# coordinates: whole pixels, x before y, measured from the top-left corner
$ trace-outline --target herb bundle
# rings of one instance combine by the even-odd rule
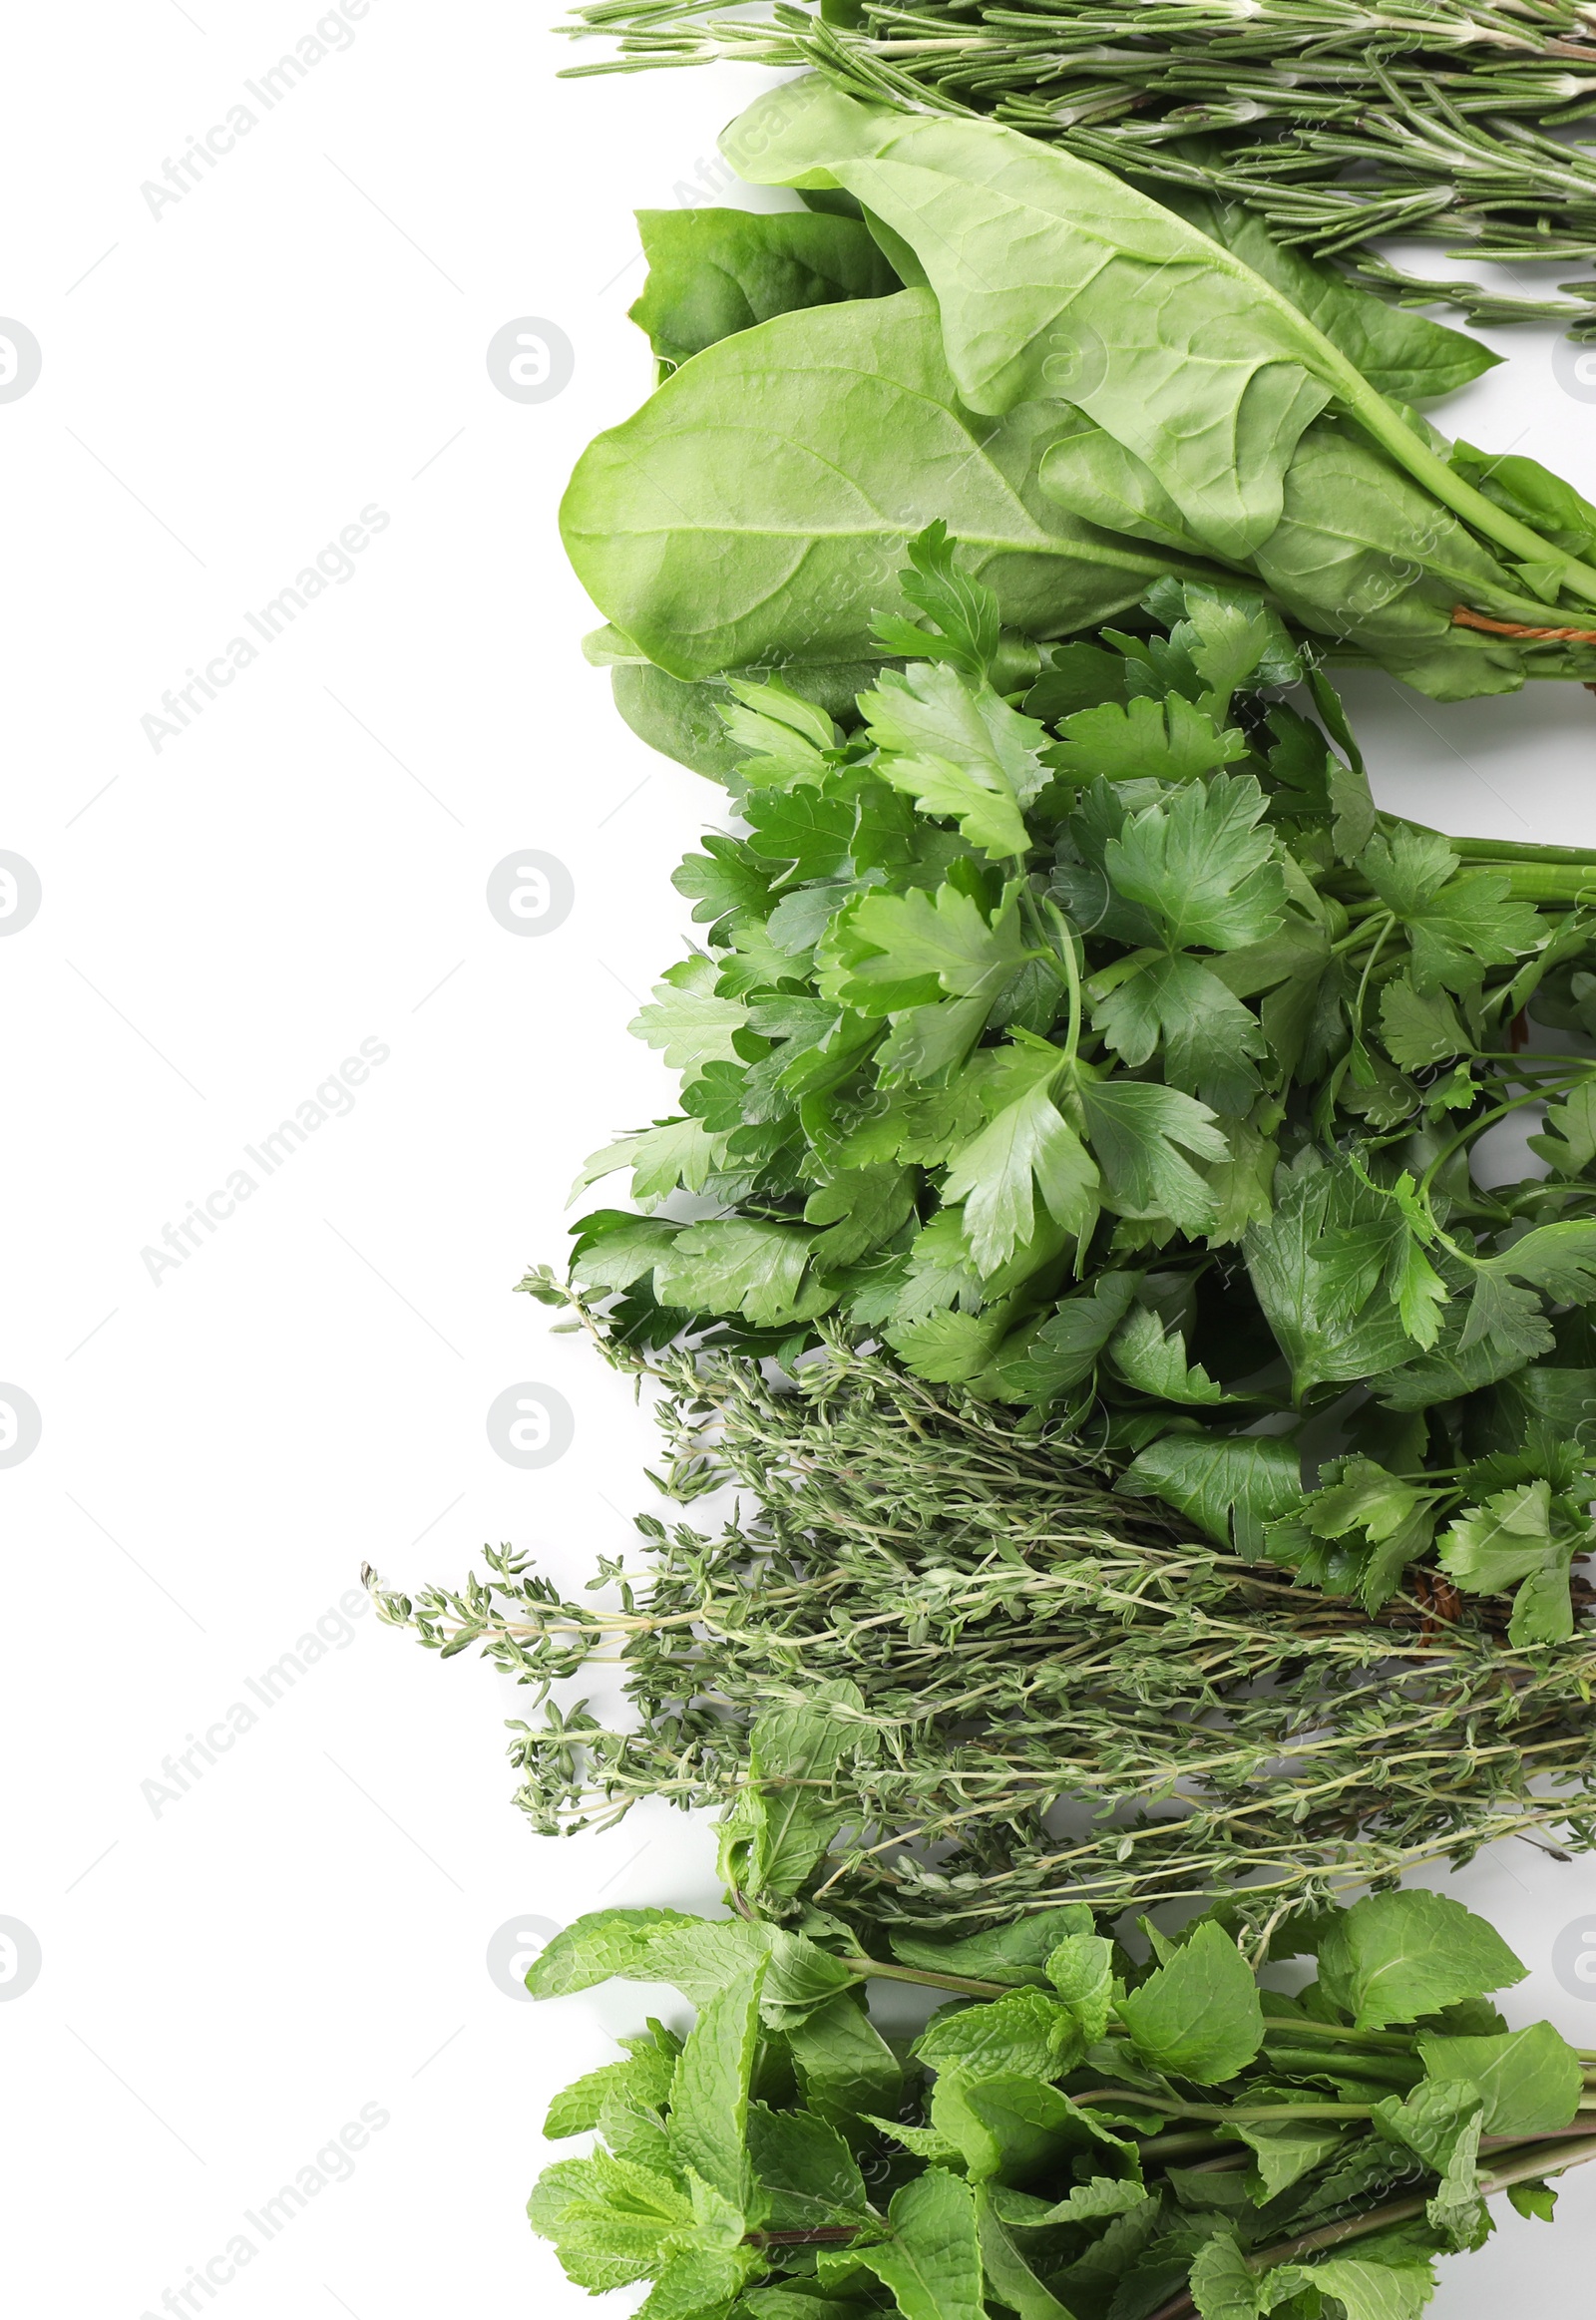
[[[640,1798],[726,1808],[726,1873],[769,1919],[792,1919],[804,1893],[850,1924],[981,1926],[1082,1900],[1110,1913],[1231,1893],[1239,1922],[1257,1929],[1298,1915],[1334,1891],[1511,1836],[1592,1846],[1591,1642],[1553,1652],[1507,1645],[1498,1605],[1437,1621],[1416,1584],[1372,1620],[1355,1603],[1294,1592],[1283,1573],[1199,1541],[1156,1506],[1112,1495],[1112,1466],[1065,1437],[1027,1433],[998,1409],[950,1397],[837,1337],[783,1388],[745,1358],[676,1353],[662,1360],[668,1492],[688,1502],[724,1479],[737,1485],[739,1512],[715,1534],[645,1516],[643,1567],[605,1562],[592,1586],[620,1596],[614,1609],[560,1593],[506,1549],[461,1590],[378,1591],[378,1613],[446,1657],[474,1648],[537,1693],[618,1661],[628,1713],[613,1723],[571,1701],[512,1725],[518,1803],[544,1835],[612,1825]]]
[[[611,1910],[583,1920],[553,1941],[527,1977],[535,1996],[555,1996],[616,1977],[673,1984],[695,2003],[698,2019],[684,2041],[656,2020],[612,2063],[557,2096],[545,2131],[557,2139],[598,2129],[593,2152],[548,2167],[528,2211],[575,2283],[596,2292],[646,2279],[650,2320],[712,2311],[733,2320],[979,2320],[993,2305],[1025,2320],[1251,2320],[1270,2312],[1295,2320],[1414,2320],[1434,2289],[1433,2256],[1478,2247],[1493,2228],[1485,2199],[1505,2189],[1520,2214],[1551,2218],[1551,2176],[1596,2154],[1593,2071],[1547,2022],[1510,2032],[1487,1997],[1525,1972],[1488,1925],[1444,1897],[1409,1891],[1327,1912],[1277,1950],[1316,1956],[1317,1975],[1295,1998],[1261,1985],[1223,1924],[1208,1916],[1170,1938],[1145,1925],[1153,1955],[1143,1964],[1094,1930],[1088,1910],[1056,1910],[971,1941],[896,1940],[892,1957],[859,1950],[818,1922],[804,1935],[744,1917],[712,1922],[657,1910]],[[956,1992],[909,2051],[882,2038],[862,2005],[872,1977]]]
[[[664,1377],[675,1497],[733,1479],[754,1507],[714,1538],[646,1521],[651,1553],[612,1614],[567,1603],[507,1555],[463,1593],[387,1594],[384,1613],[450,1653],[477,1644],[540,1692],[612,1651],[625,1668],[633,1729],[554,1707],[513,1747],[539,1828],[579,1827],[655,1793],[689,1806],[744,1797],[759,1710],[830,1686],[845,1748],[787,1772],[833,1819],[828,1907],[963,1923],[1073,1899],[1145,1905],[1243,1887],[1254,1923],[1333,1889],[1537,1828],[1589,1845],[1591,1640],[1578,1629],[1596,1474],[1585,1445],[1596,1367],[1584,1312],[1596,1292],[1596,1066],[1577,1026],[1593,992],[1586,859],[1446,841],[1377,813],[1335,693],[1309,664],[1305,713],[1282,696],[1306,664],[1257,596],[1166,580],[1137,627],[1059,648],[1016,706],[995,601],[934,526],[904,582],[921,623],[888,614],[881,634],[906,660],[863,696],[851,734],[785,684],[734,682],[723,697],[742,835],[717,834],[676,873],[709,942],[668,973],[635,1025],[682,1073],[681,1109],[597,1154],[581,1186],[629,1168],[636,1210],[598,1209],[577,1226],[571,1290],[540,1272],[523,1286],[591,1326],[611,1356]],[[1468,1169],[1477,1138],[1552,1089],[1543,1175],[1484,1191]],[[1523,1038],[1528,1004],[1571,1027],[1545,1051]],[[796,1377],[778,1385],[747,1362],[769,1354]]]
[[[1446,443],[1412,408],[1473,378],[1490,358],[1470,339],[1390,307],[1280,246],[1251,215],[1194,197],[1180,214],[1069,154],[985,122],[914,118],[860,105],[813,77],[771,92],[727,131],[724,149],[749,181],[799,189],[821,211],[806,218],[714,211],[673,232],[660,216],[644,221],[657,255],[639,312],[670,374],[635,417],[597,440],[578,466],[561,517],[577,573],[612,625],[598,652],[638,670],[649,691],[772,667],[814,672],[835,703],[856,694],[910,538],[939,517],[967,542],[1007,627],[1036,642],[1079,632],[1137,603],[1153,579],[1246,577],[1296,626],[1442,699],[1517,689],[1529,675],[1590,677],[1596,669],[1596,511],[1536,462]]]
[[[1446,243],[1449,257],[1589,265],[1596,256],[1596,167],[1586,146],[1552,135],[1596,110],[1596,40],[1577,0],[1538,0],[1534,8],[1476,8],[1441,0],[1370,10],[1332,0],[1190,0],[1134,8],[1092,0],[1004,0],[1000,6],[962,0],[872,0],[748,13],[712,13],[713,0],[592,0],[564,30],[619,40],[617,56],[569,68],[575,76],[729,61],[814,70],[849,95],[914,114],[989,116],[1142,183],[1197,190],[1258,214],[1277,238],[1323,256],[1344,255],[1377,287],[1408,301],[1447,300],[1480,323],[1557,318],[1579,339],[1596,335],[1596,281],[1570,280],[1560,298],[1495,295],[1464,281],[1403,277],[1372,245],[1391,234]]]
[[[612,625],[593,643],[636,729],[727,785],[736,816],[676,873],[704,935],[634,1025],[681,1075],[679,1108],[596,1155],[580,1189],[627,1168],[635,1205],[583,1218],[568,1283],[540,1269],[521,1285],[663,1393],[670,1498],[740,1493],[717,1534],[645,1518],[646,1568],[601,1564],[610,1607],[569,1602],[507,1547],[460,1590],[375,1591],[381,1615],[447,1658],[475,1646],[540,1696],[511,1747],[540,1830],[615,1819],[642,1795],[720,1805],[727,1921],[609,1910],[556,1938],[528,1979],[541,1996],[620,1977],[674,1983],[699,2009],[685,2041],[660,2025],[555,2103],[549,2131],[602,2140],[544,2174],[529,2211],[580,2286],[651,2282],[648,2320],[1414,2320],[1440,2254],[1481,2244],[1492,2191],[1549,2216],[1549,2176],[1596,2153],[1596,2073],[1545,2024],[1511,2033],[1486,1999],[1524,1972],[1487,1926],[1431,1893],[1338,1894],[1512,1834],[1594,1845],[1587,1611],[1596,1392],[1596,855],[1448,839],[1378,812],[1324,660],[1370,658],[1443,699],[1596,669],[1596,511],[1539,466],[1446,444],[1412,407],[1478,374],[1483,351],[1317,268],[1193,183],[1161,204],[1074,156],[989,123],[860,105],[845,72],[778,91],[729,133],[745,177],[803,193],[804,213],[645,219],[657,394],[583,459],[562,514],[572,557]],[[1492,1128],[1539,1105],[1544,1175],[1489,1186],[1470,1158]],[[954,1995],[908,2053],[869,2020],[873,1979]],[[551,1688],[618,1661],[633,1717],[612,1729]],[[1143,1918],[1146,1962],[1095,1929],[1140,1906],[1210,1904],[1174,1934]],[[1258,1985],[1267,1961],[1309,1956],[1319,1977],[1294,1997]]]
[[[890,617],[882,635],[926,655],[882,676],[851,735],[781,683],[732,685],[741,835],[716,835],[676,873],[710,944],[671,969],[633,1027],[683,1073],[680,1111],[596,1155],[585,1184],[627,1166],[646,1210],[683,1188],[730,1212],[693,1221],[605,1209],[577,1227],[573,1275],[587,1291],[619,1295],[614,1326],[641,1345],[720,1323],[743,1349],[801,1354],[828,1314],[881,1337],[917,1376],[1021,1406],[1125,1459],[1124,1487],[1160,1497],[1223,1546],[1284,1562],[1379,1609],[1411,1563],[1438,1561],[1453,1587],[1493,1597],[1517,1585],[1510,1640],[1555,1643],[1572,1635],[1569,1575],[1596,1483],[1582,1453],[1596,1369],[1585,1311],[1596,1295],[1596,1066],[1582,1032],[1596,986],[1588,855],[1447,839],[1378,814],[1334,691],[1309,668],[1318,723],[1278,695],[1304,664],[1256,596],[1165,580],[1146,599],[1159,624],[1057,649],[1018,707],[993,683],[1001,650],[995,602],[934,531],[915,551],[920,626]],[[1485,1189],[1468,1165],[1479,1138],[1518,1111],[1547,1106],[1539,1175]],[[1301,1498],[1302,1457],[1327,1466],[1320,1490]],[[1532,1043],[1525,1009],[1558,1034]]]

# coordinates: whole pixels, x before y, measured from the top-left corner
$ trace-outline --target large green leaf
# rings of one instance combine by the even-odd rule
[[[601,610],[654,662],[681,679],[767,662],[829,663],[871,656],[876,612],[904,608],[898,576],[910,543],[937,517],[960,539],[970,572],[995,589],[1004,623],[1039,637],[1064,634],[1135,602],[1169,560],[1081,525],[1041,496],[1033,471],[1057,411],[1033,404],[993,427],[962,406],[943,354],[935,299],[925,290],[778,317],[704,351],[667,381],[632,419],[595,440],[581,459],[562,507],[562,533],[577,573]]]
[[[752,1895],[786,1896],[797,1891],[841,1824],[846,1802],[835,1797],[832,1786],[845,1759],[874,1752],[875,1733],[861,1717],[838,1712],[863,1709],[859,1688],[847,1679],[818,1684],[810,1705],[768,1711],[756,1720],[748,1737],[747,1786],[722,1828],[722,1865],[729,1882]]]
[[[707,205],[683,209],[639,211],[636,218],[650,269],[644,289],[629,315],[648,335],[656,354],[677,364],[722,339],[782,313],[839,301],[884,296],[902,285],[867,228],[857,219],[801,211],[770,214]]]
[[[866,2190],[852,2151],[832,2127],[803,2113],[774,2111],[754,2102],[746,2114],[749,2155],[761,2193],[761,2221],[764,2228],[788,2230],[863,2223],[869,2214]]]
[[[857,2124],[861,2118],[895,2116],[901,2097],[903,2070],[853,1993],[841,1993],[811,2012],[804,2020],[785,2026],[793,2061],[808,2108],[849,2134],[862,2132]]]
[[[1477,2037],[1423,2037],[1419,2046],[1428,2078],[1438,2082],[1461,2080],[1476,2086],[1484,2097],[1483,2133],[1512,2136],[1554,2131],[1568,2127],[1575,2119],[1584,2083],[1580,2058],[1549,2022],[1542,2021],[1521,2030]]]
[[[1047,392],[1076,405],[1155,469],[1194,531],[1221,556],[1245,556],[1279,523],[1284,472],[1301,432],[1349,380],[1352,368],[1297,306],[1168,207],[1067,152],[990,123],[873,109],[817,84],[798,99],[786,88],[761,99],[726,132],[723,148],[742,175],[760,183],[843,187],[886,220],[914,249],[940,302],[950,362],[967,403],[993,415]]]
[[[1122,1495],[1158,1497],[1196,1523],[1211,1537],[1253,1561],[1264,1558],[1266,1526],[1284,1516],[1297,1502],[1302,1489],[1300,1452],[1292,1442],[1275,1437],[1243,1437],[1182,1430],[1169,1433],[1143,1448],[1116,1485]]]
[[[767,1962],[758,1957],[705,2004],[675,2063],[670,2096],[669,2137],[677,2158],[740,2212],[748,2206],[751,2188],[745,2135],[749,2090],[759,2026],[759,1997]]]
[[[1258,212],[1237,202],[1163,187],[1158,198],[1227,249],[1298,307],[1382,394],[1410,405],[1442,397],[1460,388],[1504,359],[1476,340],[1407,309],[1387,303],[1327,265],[1313,262],[1297,249],[1277,240]],[[1492,460],[1491,472],[1505,463]]]
[[[1068,1904],[1035,1912],[989,1931],[954,1939],[940,1939],[893,1928],[888,1935],[895,1958],[928,1970],[997,1982],[1045,1984],[1048,1962],[1054,1949],[1069,1936],[1091,1932],[1091,1911],[1085,1904]]]
[[[1487,1923],[1450,1898],[1421,1890],[1374,1894],[1333,1918],[1320,1946],[1320,1987],[1333,2004],[1353,2016],[1358,2029],[1378,2029],[1411,2022],[1463,2000],[1478,1997],[1522,1980],[1527,1970]]]
[[[880,2244],[859,2248],[858,2257],[891,2291],[903,2320],[987,2320],[982,2291],[982,2269],[974,2195],[970,2186],[944,2169],[933,2167],[894,2194],[889,2213],[890,2237]]]
[[[1250,1228],[1242,1245],[1255,1292],[1292,1371],[1295,1393],[1302,1399],[1320,1382],[1372,1378],[1403,1361],[1412,1349],[1396,1309],[1383,1302],[1372,1304],[1363,1315],[1349,1318],[1335,1297],[1317,1260],[1328,1232],[1365,1222],[1369,1201],[1343,1172],[1325,1168],[1293,1176],[1269,1218]]]
[[[1145,1983],[1118,2002],[1116,2011],[1139,2055],[1159,2070],[1207,2086],[1235,2077],[1257,2053],[1264,2037],[1264,2022],[1255,1978],[1232,1938],[1214,1923],[1204,1923]]]

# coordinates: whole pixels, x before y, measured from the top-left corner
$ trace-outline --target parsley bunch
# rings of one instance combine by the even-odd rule
[[[1120,1492],[1156,1497],[1205,1538],[1378,1610],[1422,1571],[1441,1600],[1512,1597],[1512,1645],[1568,1641],[1596,1481],[1584,1445],[1596,1397],[1596,1128],[1594,856],[1444,837],[1378,812],[1336,694],[1260,598],[1237,586],[1162,580],[1139,625],[1040,650],[1040,671],[1019,691],[995,603],[936,525],[917,544],[905,592],[921,618],[886,620],[880,641],[904,663],[883,670],[848,730],[788,683],[729,679],[722,689],[738,828],[711,835],[675,874],[705,938],[663,980],[633,1027],[682,1073],[679,1109],[598,1153],[581,1183],[630,1170],[634,1210],[598,1209],[578,1225],[572,1276],[619,1345],[659,1349],[683,1337],[798,1361],[829,1321],[886,1346],[916,1378],[1002,1405],[1118,1464]],[[1544,1172],[1487,1187],[1469,1169],[1479,1138],[1523,1110],[1546,1115],[1532,1142]]]
[[[1262,1984],[1218,1914],[1191,1921],[1172,1939],[1144,1920],[1145,1959],[1096,1932],[1088,1909],[1056,1909],[966,1941],[858,1944],[815,1914],[801,1934],[746,1915],[713,1922],[663,1910],[611,1910],[586,1918],[554,1939],[527,1976],[536,1997],[560,1996],[617,1977],[676,1986],[698,2009],[685,2040],[655,2019],[609,2064],[556,2097],[545,2130],[557,2139],[598,2130],[591,2155],[557,2160],[537,2182],[528,2213],[576,2284],[595,2292],[648,2280],[647,2315],[670,2320],[711,2312],[728,2320],[981,2320],[993,2305],[1026,2319],[1251,2320],[1278,2311],[1295,2320],[1414,2320],[1434,2290],[1433,2256],[1478,2247],[1493,2228],[1485,2199],[1505,2189],[1519,2213],[1551,2218],[1551,2176],[1596,2154],[1592,2067],[1545,2022],[1510,2032],[1486,1995],[1525,1974],[1493,1929],[1454,1902],[1423,1891],[1382,1895],[1321,1916],[1276,1945],[1276,1956],[1312,1956],[1318,1972],[1294,1997]],[[864,2007],[868,1982],[885,1978],[953,1993],[914,2044],[884,2039]]]

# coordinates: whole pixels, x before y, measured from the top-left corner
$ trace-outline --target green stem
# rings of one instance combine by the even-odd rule
[[[1539,862],[1588,868],[1596,875],[1596,852],[1586,849],[1490,839],[1460,838],[1447,835],[1447,843],[1462,861],[1480,864],[1507,864]],[[1425,825],[1411,824],[1429,834]]]
[[[1564,902],[1574,905],[1596,901],[1596,864],[1585,864],[1583,877],[1575,875],[1578,866],[1518,861],[1493,864],[1507,879],[1509,896],[1514,899],[1539,902]]]
[[[890,1979],[977,1997],[996,1998],[1010,1994],[1012,1985],[945,1974],[859,1956],[843,1955],[838,1961],[859,1977]]]
[[[1072,1062],[1078,1051],[1082,1020],[1082,996],[1079,967],[1075,950],[1076,936],[1072,923],[1056,904],[1049,902],[1045,905],[1055,922],[1058,954],[1065,972],[1068,1010],[1064,1054]]]
[[[1255,2274],[1424,2215],[1428,2202],[1423,2193],[1376,2208],[1266,2248],[1248,2257]],[[1534,2180],[1596,2158],[1596,2133],[1556,2145],[1544,2145],[1493,2169],[1479,2179],[1480,2196],[1489,2196],[1519,2181]],[[1184,2290],[1149,2316],[1149,2320],[1186,2320],[1196,2310],[1189,2290]]]
[[[1596,569],[1568,556],[1494,504],[1460,477],[1406,426],[1393,407],[1348,364],[1347,379],[1340,392],[1353,416],[1398,465],[1474,530],[1506,550],[1520,562],[1553,564],[1560,567],[1564,588],[1596,606]]]
[[[1454,1153],[1514,1109],[1545,1100],[1549,1088],[1543,1084],[1502,1102],[1471,1123],[1449,1141],[1428,1165],[1417,1188],[1419,1197],[1427,1206],[1432,1185],[1440,1170]],[[1589,1075],[1588,1070],[1568,1074],[1572,1086]],[[1578,1064],[1579,1058],[1571,1058],[1570,1063]]]

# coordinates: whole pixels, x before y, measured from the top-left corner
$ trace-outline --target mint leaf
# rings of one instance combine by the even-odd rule
[[[889,2239],[858,2249],[858,2260],[890,2289],[903,2320],[986,2320],[975,2199],[971,2186],[943,2168],[933,2167],[894,2194],[888,2214]]]
[[[1462,2000],[1475,1998],[1522,1981],[1527,1970],[1489,1925],[1450,1898],[1418,1889],[1370,1896],[1332,1918],[1319,1946],[1320,1988],[1331,2005],[1352,2017],[1358,2029],[1383,2029],[1415,2021]]]
[[[558,2139],[596,2128],[606,2106],[619,2101],[651,2111],[663,2111],[669,2099],[673,2067],[679,2041],[664,2047],[650,2038],[626,2041],[633,2051],[623,2060],[591,2073],[559,2093],[550,2104],[543,2130],[547,2138]]]
[[[835,2128],[803,2113],[773,2111],[761,2103],[751,2103],[747,2115],[748,2152],[760,2194],[761,2227],[770,2230],[801,2230],[868,2221],[869,2209],[865,2185],[852,2151]]]
[[[1052,2167],[1066,2150],[1089,2150],[1108,2143],[1125,2150],[1087,2112],[1079,2111],[1059,2089],[1029,2074],[994,2072],[978,2079],[962,2072],[938,2077],[933,2087],[931,2113],[933,2126],[959,2152],[972,2181],[1002,2179],[1023,2182]]]
[[[994,2299],[1020,2320],[1072,2320],[1072,2315],[1051,2294],[1019,2252],[996,2208],[990,2186],[984,2183],[976,2190],[980,2249],[987,2281]]]
[[[658,2268],[673,2235],[693,2227],[693,2203],[674,2182],[598,2149],[590,2158],[559,2161],[542,2172],[529,2199],[526,2213],[534,2230],[553,2241],[563,2269],[576,2284],[598,2294],[648,2276]]]
[[[812,2111],[847,2133],[861,2118],[895,2115],[901,2098],[902,2070],[891,2049],[868,2019],[861,2000],[854,1993],[841,1993],[786,2029],[790,2053],[805,2101]]]
[[[1049,2080],[1061,2076],[1084,2045],[1074,2016],[1065,2005],[1038,1989],[1023,1989],[973,2007],[957,2006],[941,2010],[912,2049],[921,2062],[939,2074],[981,2077],[1015,2074]]]
[[[527,1986],[536,1998],[551,1998],[590,1988],[612,1978],[644,1980],[663,1978],[648,1970],[649,1943],[656,1932],[671,1928],[686,1933],[707,1930],[712,1939],[713,1924],[667,1909],[614,1909],[586,1915],[554,1936],[528,1970]]]
[[[1525,2029],[1481,2037],[1422,2037],[1418,2043],[1428,2080],[1443,2083],[1462,2080],[1477,2088],[1484,2099],[1483,2133],[1514,2136],[1559,2130],[1574,2123],[1584,2084],[1581,2061],[1549,2022],[1540,2022]]]
[[[1264,2039],[1263,2015],[1254,1977],[1232,1938],[1215,1924],[1206,1923],[1140,1986],[1116,2003],[1115,2011],[1139,2055],[1156,2069],[1209,2087],[1235,2077],[1257,2053]]]
[[[1091,1910],[1084,1904],[1066,1904],[1027,1915],[991,1931],[953,1939],[941,1939],[892,1928],[888,1936],[894,1957],[905,1963],[940,1972],[988,1981],[1044,1984],[1050,1953],[1065,1937],[1091,1929]]]
[[[854,1683],[843,1678],[815,1686],[812,1705],[768,1711],[755,1720],[747,1740],[747,1786],[723,1831],[722,1866],[728,1881],[752,1896],[796,1894],[841,1825],[850,1791],[835,1792],[838,1775],[846,1761],[871,1761],[880,1748],[876,1734],[863,1715],[864,1699]]]
[[[1193,2304],[1203,2320],[1257,2320],[1264,2307],[1261,2300],[1262,2284],[1234,2239],[1221,2231],[1200,2247],[1190,2268],[1189,2289]]]
[[[1390,2264],[1356,2257],[1334,2257],[1318,2263],[1287,2267],[1267,2275],[1271,2305],[1305,2293],[1326,2295],[1340,2304],[1346,2320],[1416,2320],[1434,2292],[1434,2273],[1421,2253]]]
[[[759,1957],[701,2006],[698,2019],[673,2067],[668,2127],[671,2146],[678,2159],[742,2216],[749,2210],[752,2189],[746,2140],[749,2088],[759,2030],[759,1999],[767,1962]]]
[[[1105,2035],[1113,2003],[1114,1984],[1112,1942],[1089,1931],[1068,1934],[1049,1954],[1046,1963],[1047,1974],[1089,2045],[1098,2043]]]

